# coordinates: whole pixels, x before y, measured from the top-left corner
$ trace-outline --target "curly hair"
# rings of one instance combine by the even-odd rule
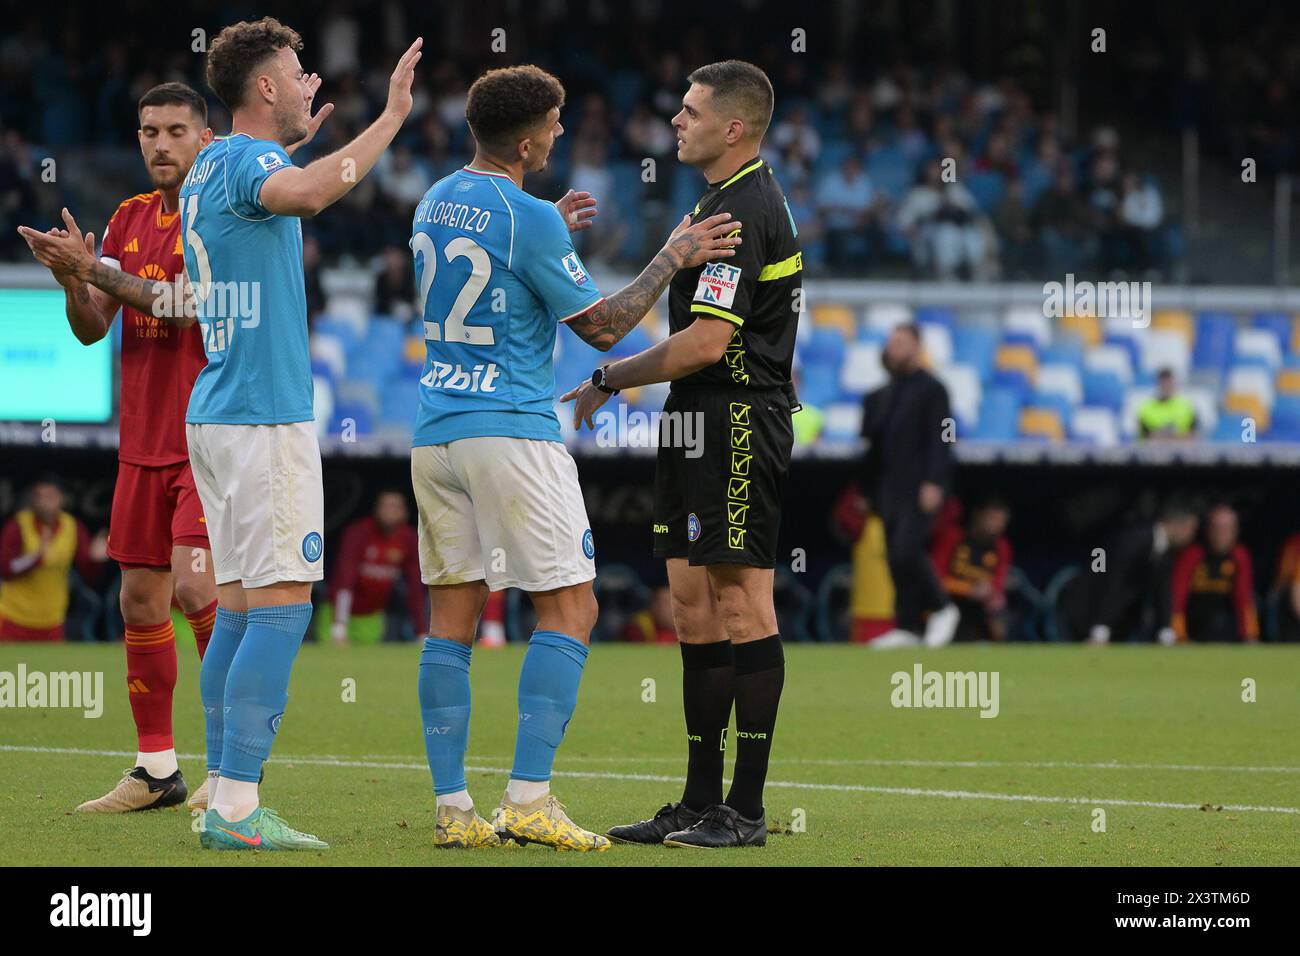
[[[521,134],[543,122],[551,109],[564,106],[565,90],[558,78],[534,65],[524,65],[490,70],[473,83],[468,93],[466,116],[471,132],[478,143],[491,153],[506,153]]]
[[[297,52],[303,49],[302,39],[297,32],[270,16],[257,21],[241,21],[222,29],[212,43],[208,53],[206,68],[207,83],[225,106],[232,112],[242,105],[248,79],[266,60],[285,47]]]

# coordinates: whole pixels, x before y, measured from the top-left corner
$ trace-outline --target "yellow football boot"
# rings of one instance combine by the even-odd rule
[[[583,829],[572,822],[555,796],[549,793],[528,804],[515,804],[505,797],[494,815],[494,830],[502,841],[512,839],[520,845],[534,843],[560,850],[589,851],[603,852],[612,845],[606,837]]]
[[[435,829],[434,846],[441,849],[473,849],[499,846],[501,841],[491,824],[480,816],[472,809],[465,811],[449,805],[438,808]]]

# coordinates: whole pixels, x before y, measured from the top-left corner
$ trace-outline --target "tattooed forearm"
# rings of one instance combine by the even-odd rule
[[[187,288],[182,301],[177,302],[177,286],[172,283],[150,280],[128,274],[122,270],[109,266],[98,260],[94,260],[87,271],[85,280],[113,298],[147,315],[151,315],[177,327],[184,328],[194,324],[194,310]]]
[[[609,350],[643,319],[660,296],[679,267],[681,260],[670,242],[669,247],[661,250],[634,281],[569,323],[574,332],[586,342],[601,351]]]

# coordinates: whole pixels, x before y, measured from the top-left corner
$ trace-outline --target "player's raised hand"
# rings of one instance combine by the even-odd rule
[[[561,396],[561,403],[576,399],[574,411],[573,425],[575,430],[580,430],[584,420],[589,429],[596,430],[592,418],[593,414],[609,399],[610,394],[596,388],[588,381]]]
[[[285,151],[290,155],[299,148],[307,144],[313,139],[323,122],[334,110],[333,102],[327,102],[313,115],[309,115],[306,135],[301,140],[285,146]],[[308,76],[305,81],[310,95],[308,102],[308,110],[309,114],[315,96],[320,87],[322,81],[318,74],[314,73]]]
[[[673,257],[678,269],[689,268],[714,260],[731,257],[735,254],[735,247],[741,244],[742,240],[739,234],[742,222],[732,220],[730,213],[719,213],[692,225],[689,216],[685,216],[674,230],[664,248]]]
[[[597,201],[589,192],[583,191],[576,192],[570,189],[555,205],[565,222],[570,232],[574,233],[588,228],[592,225],[591,221],[597,214]]]
[[[413,106],[412,87],[415,67],[421,59],[422,37],[416,39],[399,60],[390,80],[389,95],[386,110],[404,121]]]
[[[44,232],[25,226],[18,226],[18,232],[24,238],[36,259],[50,270],[61,283],[70,276],[85,280],[85,273],[94,262],[93,245],[93,235],[83,236],[70,212],[65,207],[62,211],[65,228]]]

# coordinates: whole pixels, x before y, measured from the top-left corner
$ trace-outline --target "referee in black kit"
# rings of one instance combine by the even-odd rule
[[[734,256],[675,274],[669,287],[670,337],[644,352],[595,371],[590,381],[562,398],[576,398],[575,428],[620,389],[671,381],[662,424],[655,482],[654,553],[666,560],[676,628],[681,643],[689,770],[683,796],[646,820],[609,830],[610,837],[623,842],[708,847],[764,845],[766,837],[763,790],[784,676],[784,661],[773,601],[773,579],[782,495],[793,443],[791,370],[800,303],[802,261],[793,221],[780,186],[758,151],[773,110],[773,89],[763,70],[735,59],[695,69],[674,126],[680,160],[700,170],[709,184],[690,217],[693,221],[728,212],[739,225]],[[722,787],[723,761],[733,700],[737,727],[735,778],[724,801]],[[687,418],[703,428],[703,447],[695,451],[682,447],[680,426]]]

